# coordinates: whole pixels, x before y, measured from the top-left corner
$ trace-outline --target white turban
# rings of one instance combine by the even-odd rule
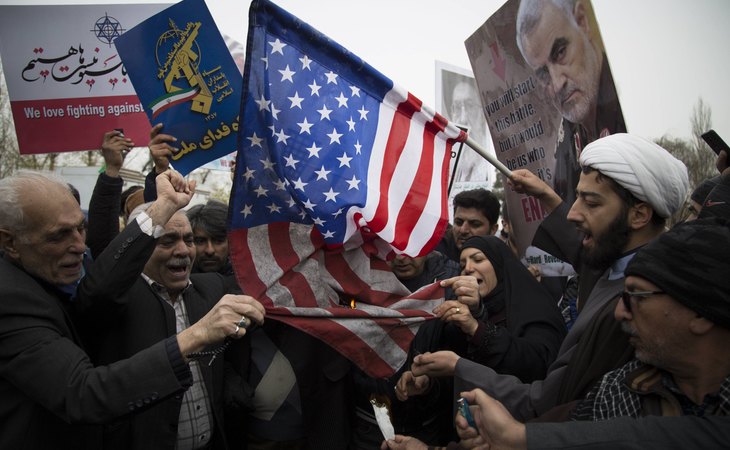
[[[659,145],[640,137],[623,133],[618,133],[591,142],[582,152],[579,159],[581,166],[590,167],[610,178],[629,191],[638,199],[648,203],[660,217],[668,218],[684,204],[689,186],[687,170],[684,164]]]

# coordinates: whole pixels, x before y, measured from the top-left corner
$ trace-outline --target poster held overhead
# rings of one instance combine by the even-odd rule
[[[490,100],[484,105],[497,158],[510,169],[528,169],[552,186],[565,202],[572,204],[580,171],[578,160],[581,151],[589,142],[609,134],[627,131],[601,37],[591,4],[588,0],[565,1],[558,7],[554,2],[542,0],[509,0],[465,41],[481,97]],[[506,200],[520,254],[529,246],[536,230],[547,212],[536,199],[506,190]]]
[[[436,60],[436,110],[441,112],[446,118],[466,130],[470,138],[493,154],[486,118],[483,112],[477,86],[471,69],[455,66]],[[478,182],[489,185],[493,184],[495,170],[482,156],[468,146],[463,146],[458,161],[453,161],[455,156],[452,151],[452,171],[454,175],[450,184],[465,182]]]
[[[237,149],[238,117],[242,78],[230,53],[203,0],[184,0],[151,17],[125,33],[116,40],[117,48],[151,124],[164,123],[163,133],[177,137],[178,152],[172,158],[172,166],[184,175],[206,163],[231,153]]]

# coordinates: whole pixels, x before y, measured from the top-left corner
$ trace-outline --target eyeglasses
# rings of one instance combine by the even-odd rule
[[[623,291],[621,297],[624,306],[628,312],[632,312],[631,299],[634,298],[638,300],[640,299],[644,299],[650,296],[655,295],[664,294],[664,291],[635,291],[633,292]]]

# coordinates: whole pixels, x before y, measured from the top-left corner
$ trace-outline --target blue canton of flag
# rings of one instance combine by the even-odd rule
[[[243,155],[240,176],[244,184],[240,211],[241,225],[249,227],[277,221],[315,224],[329,244],[343,244],[347,227],[347,208],[352,205],[364,206],[366,198],[365,182],[377,125],[379,102],[330,69],[321,65],[295,47],[272,36],[262,48],[266,53],[251,53],[251,71],[261,72],[260,82],[245,101],[240,146]]]

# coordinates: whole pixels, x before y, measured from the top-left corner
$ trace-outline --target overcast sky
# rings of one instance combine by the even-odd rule
[[[629,132],[655,139],[665,134],[685,138],[690,136],[689,117],[699,96],[712,108],[714,129],[730,143],[730,87],[727,82],[730,72],[727,45],[730,41],[730,0],[594,0],[593,5],[601,31]],[[431,106],[435,106],[435,60],[466,68],[471,68],[463,42],[502,5],[503,1],[485,0],[453,0],[449,2],[430,0],[277,0],[277,4],[340,43]],[[221,31],[245,43],[249,0],[205,0]],[[68,2],[49,0],[0,0],[0,4],[63,4]],[[75,0],[75,4],[122,3],[170,3],[165,1],[97,1]]]

